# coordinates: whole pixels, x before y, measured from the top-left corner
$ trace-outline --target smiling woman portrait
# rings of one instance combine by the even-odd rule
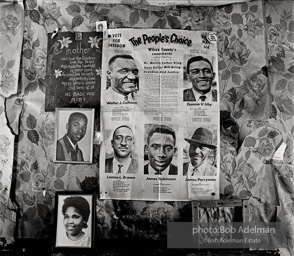
[[[82,195],[77,194],[73,195],[66,195],[68,196],[59,195],[58,202],[57,222],[56,237],[56,247],[78,247],[91,248],[91,231],[92,227],[91,212],[91,202],[90,195]]]
[[[63,222],[66,232],[67,238],[72,241],[74,241],[74,245],[89,246],[91,241],[90,236],[85,234],[82,229],[88,227],[87,223],[89,218],[90,208],[89,204],[85,198],[78,196],[72,196],[74,197],[69,197],[65,199],[62,208],[62,212],[64,216]]]

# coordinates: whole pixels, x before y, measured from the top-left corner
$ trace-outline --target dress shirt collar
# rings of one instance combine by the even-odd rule
[[[118,173],[119,167],[117,166],[122,165],[123,165],[121,169],[121,174],[123,174],[127,173],[127,171],[130,165],[132,159],[130,158],[132,157],[128,157],[128,159],[123,163],[118,162],[114,156],[113,161],[113,173]]]
[[[198,167],[197,166],[197,170],[194,174],[194,176],[191,175],[193,174],[193,171],[194,167],[191,163],[191,162],[189,163],[188,168],[188,173],[187,171],[188,176],[191,176],[193,177],[196,176],[205,176],[205,171],[207,163],[207,160],[205,161]]]
[[[134,93],[130,93],[127,95],[126,96],[115,91],[114,91],[112,87],[110,87],[106,92],[108,97],[107,98],[109,97],[110,100],[110,98],[114,101],[133,101],[135,100],[135,96]]]
[[[70,149],[73,150],[77,150],[77,143],[75,146],[67,135],[66,136],[66,137],[68,141],[72,148]]]
[[[208,93],[204,94],[201,94],[197,92],[193,87],[192,90],[192,91],[195,97],[196,101],[200,101],[201,103],[201,99],[199,97],[203,95],[207,97],[206,98],[204,102],[211,102],[212,100],[212,91],[211,89]]]
[[[158,175],[156,170],[154,169],[153,168],[149,163],[148,165],[148,173],[154,175]],[[170,164],[165,170],[161,171],[161,175],[168,175],[170,167]]]

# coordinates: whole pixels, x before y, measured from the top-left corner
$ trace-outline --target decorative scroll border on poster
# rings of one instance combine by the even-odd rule
[[[104,41],[103,49],[101,103],[101,121],[104,140],[101,146],[100,163],[100,195],[102,199],[149,200],[167,201],[172,200],[219,200],[219,183],[220,163],[219,150],[220,146],[219,123],[219,90],[217,58],[217,40],[215,32],[201,31],[193,31],[149,29],[117,29],[108,31],[109,39]],[[205,92],[206,100],[201,98],[201,92]]]

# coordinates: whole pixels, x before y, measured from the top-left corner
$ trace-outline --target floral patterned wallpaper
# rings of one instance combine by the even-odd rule
[[[6,118],[4,108],[4,102],[5,98],[2,96],[0,96],[0,237],[7,236],[6,240],[10,243],[14,241],[13,238],[13,234],[15,227],[16,217],[15,206],[11,201],[9,197],[11,188],[11,184],[13,160],[13,146],[14,136],[9,128],[6,124]]]
[[[281,249],[284,255],[292,255],[294,252],[293,238],[294,231],[293,218],[294,214],[293,201],[294,184],[293,175],[294,168],[293,167],[293,144],[294,122],[294,114],[293,99],[294,93],[293,89],[294,67],[293,57],[294,49],[294,23],[293,19],[294,9],[294,3],[291,1],[269,1],[266,6],[266,19],[268,31],[267,36],[269,61],[270,67],[269,78],[271,87],[272,99],[272,112],[270,122],[274,123],[283,134],[283,139],[287,146],[284,155],[284,160],[276,170],[278,185],[277,186],[281,205],[278,209],[278,217],[281,221],[285,221],[288,225],[287,236],[287,246],[289,250],[285,249]]]
[[[7,125],[6,105],[9,100],[4,97],[9,97],[13,94],[17,93],[21,55],[22,37],[24,13],[23,3],[17,3],[13,4],[6,2],[1,2],[0,5],[0,237],[6,237],[7,242],[10,243],[14,241],[13,233],[14,234],[16,219],[16,205],[11,201],[9,196],[11,191],[12,170],[14,155],[13,149],[15,134],[13,129]],[[10,120],[18,118],[16,116],[19,112],[15,110],[15,114],[12,114]],[[12,96],[12,101],[16,101],[15,100]]]
[[[18,75],[20,67],[20,54],[16,57],[13,50],[15,50],[20,53],[22,42],[24,11],[22,3],[14,4],[2,2],[0,5],[0,43],[1,47],[0,54],[0,94],[6,97],[12,94],[17,92],[18,80]]]
[[[51,237],[53,233],[54,197],[56,191],[69,190],[99,191],[99,147],[94,147],[94,165],[83,165],[57,164],[53,163],[53,150],[55,119],[54,112],[44,112],[46,81],[47,34],[58,28],[62,31],[94,31],[96,21],[106,20],[109,28],[153,28],[197,30],[215,30],[218,36],[219,76],[221,94],[221,197],[228,199],[238,198],[249,199],[250,217],[252,221],[262,218],[266,221],[275,219],[292,223],[293,209],[293,113],[293,43],[294,27],[291,1],[254,1],[216,7],[183,6],[160,7],[144,5],[111,5],[49,0],[27,0],[23,11],[21,3],[7,9],[0,5],[0,12],[7,11],[0,19],[0,40],[10,40],[14,37],[21,36],[23,41],[21,50],[15,44],[5,44],[13,54],[0,53],[0,94],[6,97],[17,92],[18,69],[21,77],[19,93],[22,103],[22,110],[19,121],[20,130],[14,128],[15,140],[9,128],[0,137],[0,165],[4,163],[6,172],[0,171],[1,204],[7,207],[0,214],[0,227],[3,222],[6,227],[0,233],[13,240],[12,231],[17,228],[17,236],[21,238]],[[155,202],[102,200],[98,199],[96,209],[96,232],[98,238],[130,238],[161,239],[166,237],[166,222],[171,221],[191,221],[191,204],[187,202]],[[272,156],[283,140],[287,145],[283,163],[274,163]],[[288,229],[288,249],[282,250],[285,255],[290,255],[293,250],[293,228]],[[16,205],[21,216],[16,227],[14,216]],[[5,117],[4,98],[0,107],[0,119]],[[18,120],[10,111],[8,120]],[[20,52],[22,64],[20,70],[18,57]],[[10,187],[13,206],[8,196]],[[18,5],[20,15],[14,14]],[[10,150],[14,146],[14,158]],[[96,119],[96,129],[100,122]],[[259,186],[267,182],[269,186]],[[25,20],[20,19],[22,12]],[[10,163],[14,159],[14,166]],[[271,209],[267,214],[266,209]]]

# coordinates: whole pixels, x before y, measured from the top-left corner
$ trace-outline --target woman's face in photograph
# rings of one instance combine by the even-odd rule
[[[66,230],[69,235],[73,236],[77,236],[81,231],[83,227],[83,223],[84,221],[82,215],[80,214],[79,213],[76,208],[72,207],[68,207],[65,212],[64,215],[64,225]]]

